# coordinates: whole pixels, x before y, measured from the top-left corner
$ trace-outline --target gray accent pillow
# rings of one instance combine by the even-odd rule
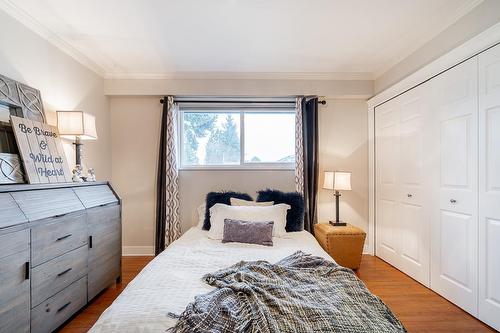
[[[272,237],[274,221],[262,222],[255,222],[238,220],[228,219],[224,219],[224,226],[222,243],[234,242],[263,245],[268,246],[273,246]]]

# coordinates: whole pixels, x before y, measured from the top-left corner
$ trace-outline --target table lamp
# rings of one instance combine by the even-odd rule
[[[83,145],[82,140],[97,140],[97,135],[95,123],[95,117],[81,111],[57,111],[57,125],[59,133],[61,137],[74,140],[76,160],[76,165],[82,166]]]
[[[351,181],[350,183],[351,174],[350,172],[336,171],[324,171],[324,180],[323,189],[334,190],[335,201],[336,209],[336,218],[335,222],[329,221],[331,225],[336,226],[345,226],[348,224],[340,221],[339,216],[339,198],[341,195],[339,191],[351,190]]]

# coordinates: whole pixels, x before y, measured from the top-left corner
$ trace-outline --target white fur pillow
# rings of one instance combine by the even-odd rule
[[[214,239],[223,239],[224,220],[228,219],[255,222],[267,222],[272,221],[274,222],[273,233],[273,237],[284,237],[286,234],[285,225],[286,227],[286,215],[290,206],[285,204],[281,204],[270,206],[231,206],[223,204],[216,204],[210,208],[210,219],[211,227],[208,233],[208,237]]]

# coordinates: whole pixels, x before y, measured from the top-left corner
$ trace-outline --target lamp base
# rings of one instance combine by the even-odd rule
[[[335,227],[340,226],[347,226],[347,223],[341,221],[335,222],[337,221],[329,221],[329,224]]]

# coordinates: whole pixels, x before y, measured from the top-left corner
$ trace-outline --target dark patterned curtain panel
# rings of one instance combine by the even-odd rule
[[[163,110],[162,114],[160,138],[157,183],[157,206],[156,223],[155,254],[157,255],[163,251],[171,242],[180,237],[181,233],[179,207],[179,201],[178,180],[176,135],[177,129],[177,108],[171,95],[163,99]]]
[[[305,210],[304,229],[314,234],[314,224],[317,223],[317,201],[318,179],[318,172],[319,168],[318,161],[318,145],[319,141],[318,134],[318,97],[304,97],[302,100],[302,120],[303,154],[303,191],[305,206]]]

